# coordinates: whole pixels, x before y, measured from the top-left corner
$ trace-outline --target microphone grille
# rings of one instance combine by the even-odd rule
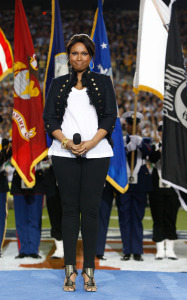
[[[76,146],[77,145],[81,143],[81,135],[79,133],[75,133],[73,136],[73,142]]]

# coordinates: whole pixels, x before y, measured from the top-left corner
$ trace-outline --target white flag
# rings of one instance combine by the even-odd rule
[[[163,99],[164,91],[165,57],[166,55],[166,48],[168,33],[166,27],[170,21],[170,16],[171,12],[169,7],[161,0],[140,0],[139,24],[138,35],[137,52],[136,69],[133,86],[136,93],[140,90],[147,91],[152,93],[156,95],[161,99]]]

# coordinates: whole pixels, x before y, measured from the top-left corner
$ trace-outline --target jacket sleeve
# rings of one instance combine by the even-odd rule
[[[151,163],[157,163],[161,158],[161,153],[158,149],[157,151],[155,145],[153,145],[152,148],[152,150],[149,156],[149,159]]]
[[[114,129],[117,116],[117,104],[113,87],[110,77],[105,75],[105,87],[104,104],[104,108],[102,121],[100,122],[98,130],[99,129],[104,129],[110,134],[112,134],[113,129]]]
[[[0,168],[6,160],[6,156],[4,152],[3,154],[3,151],[0,151]]]
[[[150,155],[152,150],[152,146],[148,144],[143,141],[142,141],[140,146],[138,147],[142,153],[143,156],[145,157]]]
[[[48,92],[46,101],[44,109],[43,117],[45,129],[47,132],[50,138],[53,138],[52,133],[55,130],[60,129],[61,131],[61,127],[59,122],[59,118],[57,117],[55,101],[55,94],[56,96],[55,90],[56,86],[54,78],[52,81]]]

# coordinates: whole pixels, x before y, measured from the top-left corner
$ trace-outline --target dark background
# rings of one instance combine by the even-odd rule
[[[60,9],[63,10],[63,9],[90,10],[96,10],[98,1],[96,0],[59,0]],[[104,3],[104,10],[111,9],[116,10],[114,9],[133,10],[138,10],[139,6],[140,0],[105,0]],[[35,6],[40,6],[43,11],[51,9],[51,0],[22,0],[25,9],[31,9]],[[0,10],[14,9],[15,5],[15,0],[0,0]],[[187,9],[187,0],[178,0],[176,1],[178,9]],[[168,4],[170,3],[170,0],[164,0],[165,3]]]

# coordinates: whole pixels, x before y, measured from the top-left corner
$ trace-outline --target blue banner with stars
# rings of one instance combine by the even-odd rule
[[[91,62],[91,70],[95,72],[107,75],[112,77],[112,73],[110,53],[109,45],[105,25],[103,15],[103,9],[102,0],[98,0],[98,7],[95,15],[93,27],[91,37],[95,43],[96,50],[95,53],[95,58],[93,62]],[[110,161],[110,165],[107,177],[107,181],[119,191],[119,192],[124,193],[128,190],[128,183],[126,167],[126,158],[123,140],[122,130],[119,117],[118,117],[116,121],[115,127],[112,136],[114,142],[114,146],[113,150],[114,154]]]

